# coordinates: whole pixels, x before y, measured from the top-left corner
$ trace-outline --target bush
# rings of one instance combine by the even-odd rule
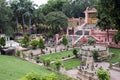
[[[24,77],[21,79],[18,80],[42,80],[41,76],[36,73],[30,72],[32,73],[29,73]]]
[[[89,45],[92,45],[96,43],[96,40],[92,38],[89,38],[87,42]]]
[[[94,50],[93,53],[93,57],[95,61],[98,61],[99,54],[98,51]]]
[[[76,57],[77,59],[78,55],[77,52],[79,52],[75,49],[73,49],[73,55],[77,56]]]
[[[20,50],[17,50],[16,52],[16,56],[20,56],[20,52],[21,54]]]
[[[24,47],[28,47],[29,45],[29,39],[28,35],[24,35],[24,37],[21,42],[22,46]]]
[[[35,40],[30,41],[30,45],[32,45],[33,49],[36,49],[38,44],[38,40],[33,39]]]
[[[59,71],[62,64],[61,61],[56,61],[55,64],[57,71]]]
[[[5,37],[1,37],[0,40],[0,47],[4,47],[6,44],[6,42]]]
[[[22,52],[23,59],[24,58],[26,57],[26,53],[24,52]]]
[[[45,60],[44,61],[45,66],[50,66],[50,62],[51,62],[50,58],[48,58]]]

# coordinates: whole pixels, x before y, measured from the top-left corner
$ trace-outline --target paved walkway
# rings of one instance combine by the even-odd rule
[[[120,80],[120,72],[116,71],[110,69],[109,71],[111,76],[111,79],[109,80]],[[78,70],[77,69],[74,69],[66,71],[66,75],[71,76],[69,77],[77,78],[78,74],[77,75]],[[109,65],[109,63],[105,62],[101,62],[103,63],[96,63],[100,66],[98,67],[102,66],[104,69],[108,69]]]

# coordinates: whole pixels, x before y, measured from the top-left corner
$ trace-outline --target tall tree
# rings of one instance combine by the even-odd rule
[[[57,11],[62,11],[62,9],[64,5],[66,2],[66,0],[49,0],[47,4],[41,6],[42,8],[42,12],[46,15],[50,13],[50,12]]]
[[[8,5],[6,1],[5,3],[5,0],[0,0],[0,31],[1,31],[6,34],[10,36],[12,36],[12,34],[14,31],[13,32],[13,27],[11,26],[12,24],[11,19],[12,21],[12,11]]]
[[[38,6],[35,4],[33,4],[33,2],[29,0],[27,2],[26,0],[25,7],[25,13],[22,15],[26,15],[24,16],[28,18],[29,33],[31,33],[31,22],[33,14],[35,10],[35,6]]]
[[[11,8],[12,9],[14,14],[13,14],[16,20],[16,27],[18,33],[18,25],[19,21],[18,23],[19,12],[19,8],[18,1],[16,0],[12,0],[14,1],[10,2]]]
[[[69,17],[76,17],[74,18],[84,17],[84,13],[83,13],[87,7],[88,7],[92,8],[97,1],[98,0],[67,0],[66,4],[63,6],[63,12]]]
[[[116,30],[120,31],[120,27],[118,26],[120,26],[119,22],[120,20],[120,16],[119,18],[120,14],[120,6],[119,8],[120,1],[118,0],[99,0],[97,7],[98,12],[98,16],[99,22],[98,20],[98,25],[102,27],[100,28],[104,28],[103,29],[108,31],[106,32],[110,32],[108,30],[112,28],[113,29],[118,29]],[[116,34],[120,35],[119,32]],[[109,37],[109,35],[107,36]],[[109,38],[107,39],[109,40]],[[115,36],[116,38],[116,35]]]
[[[63,12],[53,12],[49,13],[46,17],[46,23],[47,25],[51,25],[54,33],[56,34],[56,33],[60,32],[60,30],[66,31],[66,29],[68,25],[68,20],[66,16],[66,14],[65,16]]]

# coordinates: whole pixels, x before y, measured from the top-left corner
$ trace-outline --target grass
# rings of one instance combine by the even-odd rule
[[[120,61],[120,49],[111,48],[109,49],[110,53],[114,53],[116,55],[110,59],[107,60],[112,63],[116,63],[116,62]]]
[[[70,59],[62,62],[63,66],[64,64],[65,70],[70,70],[76,68],[78,66],[80,66],[80,60],[75,58],[71,59]],[[51,67],[55,69],[55,64],[52,64]]]
[[[66,70],[68,70],[76,68],[78,66],[80,66],[80,59],[73,58],[73,59],[68,60],[63,62],[63,66],[64,65]]]
[[[72,50],[67,51],[59,52],[55,53],[46,55],[40,56],[40,61],[42,61],[48,58],[50,58],[52,60],[58,59],[62,59],[64,56],[64,58],[69,56],[68,55],[72,56],[73,55]],[[79,50],[78,48],[77,50]]]
[[[16,57],[10,56],[6,56],[0,55],[0,80],[17,80],[23,77],[28,73],[30,72],[34,72],[38,73],[42,76],[44,76],[48,75],[52,73],[52,71],[50,71],[45,68],[29,62],[24,60],[22,60]],[[66,77],[66,76],[59,74],[56,75],[60,78],[63,78],[60,80],[64,80]]]

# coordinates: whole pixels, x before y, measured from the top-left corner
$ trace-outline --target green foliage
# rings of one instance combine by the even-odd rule
[[[55,73],[51,73],[51,74],[45,77],[45,80],[59,80],[56,75]]]
[[[32,45],[33,49],[36,49],[38,45],[38,40],[34,40],[36,39],[30,41],[30,45]]]
[[[62,42],[63,45],[66,46],[68,45],[68,41],[66,35],[63,35]]]
[[[59,71],[62,64],[63,63],[59,60],[58,60],[56,61],[55,62],[56,70]]]
[[[44,60],[44,65],[46,66],[50,66],[50,61],[51,63],[50,58],[48,58]]]
[[[118,31],[114,36],[114,40],[116,44],[118,44],[120,40],[120,31]]]
[[[24,52],[22,52],[22,57],[25,58],[26,57],[26,53]]]
[[[96,40],[92,38],[89,38],[87,42],[89,45],[92,45],[96,43]]]
[[[19,80],[42,80],[40,75],[36,73],[30,72],[32,73],[29,73],[23,78]]]
[[[97,70],[97,75],[99,80],[110,80],[110,73],[108,71],[101,68],[102,69]]]
[[[46,17],[46,23],[47,25],[51,25],[52,27],[52,32],[55,34],[59,32],[61,31],[59,30],[61,30],[65,31],[68,25],[68,20],[65,14],[64,13],[59,11],[60,12],[50,12]]]
[[[17,50],[16,52],[16,56],[20,56],[21,53],[20,50]]]
[[[42,54],[43,51],[41,50],[45,48],[44,43],[44,42],[43,38],[40,38],[38,44],[39,49],[40,48]]]
[[[1,37],[0,40],[0,47],[4,47],[6,44],[6,42],[5,37]]]
[[[95,50],[91,53],[93,53],[93,57],[95,61],[97,61],[99,56],[99,55],[98,51]]]
[[[0,31],[1,31],[6,34],[8,35],[12,35],[13,31],[13,27],[12,24],[14,23],[11,22],[13,13],[12,12],[12,11],[5,0],[0,0]]]
[[[73,49],[73,53],[76,57],[77,59],[78,56],[77,52],[79,52],[75,49]]]
[[[42,8],[42,12],[46,15],[50,13],[51,12],[58,11],[62,11],[63,7],[66,2],[66,0],[49,0],[47,4],[41,6]]]
[[[21,42],[23,47],[28,47],[29,45],[29,39],[28,35],[24,35],[24,37]]]
[[[97,1],[98,0],[67,0],[66,4],[63,6],[63,11],[66,15],[67,16],[71,18],[72,17],[79,18],[80,17],[84,17],[84,13],[83,13],[87,7],[88,7],[92,8]]]
[[[97,11],[97,16],[99,20],[98,19],[98,23],[97,23],[99,27],[103,30],[107,30],[107,33],[108,40],[109,42],[109,31],[108,30],[111,29],[118,29],[116,30],[120,31],[120,26],[119,28],[120,24],[119,23],[120,17],[114,17],[116,16],[120,16],[120,9],[119,11],[120,7],[118,7],[118,5],[120,2],[119,0],[108,0],[110,1],[106,0],[98,0],[98,3],[96,7],[98,12]],[[117,44],[118,41],[115,37],[115,41]]]

